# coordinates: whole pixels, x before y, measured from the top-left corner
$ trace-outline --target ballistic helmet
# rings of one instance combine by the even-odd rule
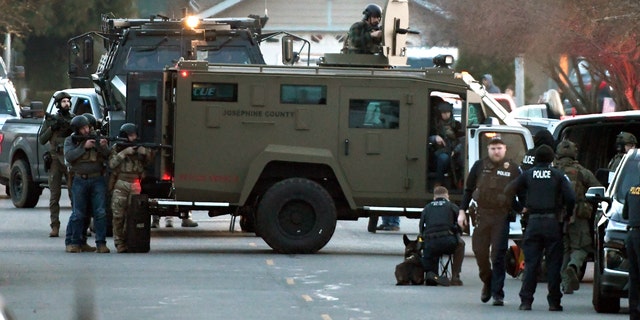
[[[452,112],[453,110],[453,106],[451,103],[445,102],[444,101],[439,103],[438,103],[437,107],[440,112]]]
[[[572,142],[568,140],[562,140],[558,145],[556,149],[556,154],[558,158],[568,157],[574,159],[574,161],[577,157],[578,149],[577,151],[577,146]]]
[[[129,135],[135,133],[137,133],[137,128],[135,124],[131,123],[125,123],[120,127],[119,136],[119,137],[124,138],[128,138]]]
[[[616,140],[616,144],[622,144],[620,145],[631,144],[637,144],[637,142],[636,138],[633,134],[626,132],[621,132],[617,135]]]
[[[89,113],[85,113],[81,115],[85,117],[86,117],[89,122],[90,126],[95,129],[97,125],[97,120],[93,114]]]
[[[85,126],[90,126],[89,121],[86,117],[82,115],[77,115],[79,116],[76,116],[71,120],[70,125],[72,129],[74,132],[78,132],[81,128]]]
[[[363,12],[364,17],[365,21],[371,17],[381,17],[382,13],[382,11],[381,7],[375,4],[368,4],[366,8],[365,8]]]
[[[67,93],[64,91],[59,91],[53,96],[56,107],[60,108],[60,103],[63,98],[71,99],[71,96]]]

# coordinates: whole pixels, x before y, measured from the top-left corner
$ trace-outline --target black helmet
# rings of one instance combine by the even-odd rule
[[[625,145],[626,144],[637,144],[637,140],[635,136],[633,134],[626,132],[621,132],[617,135],[616,139],[616,143],[619,144]]]
[[[568,140],[562,140],[558,145],[556,149],[556,154],[558,158],[568,157],[574,159],[574,161],[577,157],[578,150],[575,144],[575,143],[572,142]]]
[[[53,95],[54,98],[54,102],[59,109],[61,100],[65,98],[70,99],[71,99],[71,96],[67,93],[64,91],[60,91]]]
[[[538,147],[535,153],[535,162],[538,163],[551,163],[554,159],[555,155],[553,150],[550,146],[546,145],[540,145],[542,146]]]
[[[128,138],[128,135],[135,133],[137,133],[137,128],[135,124],[131,123],[125,123],[120,127],[119,136],[119,137],[124,138]]]
[[[85,117],[86,117],[89,122],[90,126],[95,129],[97,125],[97,120],[93,114],[89,113],[85,113],[81,115]]]
[[[71,127],[74,132],[78,132],[82,127],[90,125],[89,121],[86,117],[82,115],[78,115],[73,118],[70,123]]]
[[[452,112],[453,110],[453,106],[451,103],[445,102],[444,101],[439,103],[438,103],[437,107],[440,112]]]
[[[371,17],[381,17],[382,13],[382,11],[381,7],[375,4],[368,4],[364,11],[363,10],[364,19],[366,20],[370,18]]]

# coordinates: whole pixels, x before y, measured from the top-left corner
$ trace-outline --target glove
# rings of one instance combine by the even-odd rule
[[[141,155],[146,155],[148,152],[146,148],[142,147],[138,147],[137,149],[137,153]]]
[[[135,147],[128,147],[121,151],[122,154],[126,156],[134,154],[137,151],[133,148]]]

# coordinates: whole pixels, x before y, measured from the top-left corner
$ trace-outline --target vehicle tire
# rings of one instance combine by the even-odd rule
[[[256,221],[256,226],[259,234],[271,248],[280,253],[315,253],[327,244],[332,236],[335,229],[337,216],[334,202],[330,195],[322,186],[315,182],[304,178],[289,178],[276,183],[266,191],[258,206]]]
[[[255,218],[253,214],[244,214],[240,216],[240,221],[239,223],[242,231],[245,232],[252,232],[252,233],[256,231],[255,222]]]
[[[601,281],[601,272],[600,263],[596,257],[594,264],[593,294],[592,303],[596,312],[601,313],[618,313],[620,309],[620,298],[606,297],[602,292],[600,287]]]
[[[28,163],[24,159],[16,160],[11,167],[9,183],[11,198],[15,207],[20,208],[31,208],[35,207],[39,199],[42,189],[38,187],[32,178]]]

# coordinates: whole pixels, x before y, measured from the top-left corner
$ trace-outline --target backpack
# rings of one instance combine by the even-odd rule
[[[584,195],[586,191],[585,188],[585,183],[584,174],[582,173],[583,167],[576,163],[573,163],[562,166],[558,166],[559,170],[563,171],[570,181],[573,189],[576,195],[576,203],[574,209],[573,215],[577,218],[586,219],[590,219],[592,212],[592,207],[587,203]]]

